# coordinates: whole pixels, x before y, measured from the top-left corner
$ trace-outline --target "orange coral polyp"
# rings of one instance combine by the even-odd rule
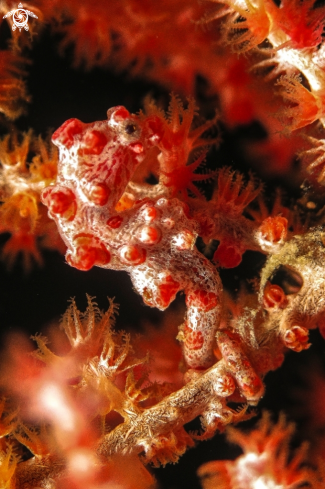
[[[231,5],[234,9],[236,13],[235,18],[230,16],[228,21],[225,22],[226,36],[227,43],[231,44],[234,51],[240,52],[244,53],[256,47],[264,41],[268,36],[270,32],[272,23],[270,16],[267,11],[267,3],[265,4],[262,0],[258,0],[253,4],[248,0],[244,0],[247,5],[247,9],[244,9],[230,1]],[[243,19],[242,21],[238,22],[239,17]]]
[[[265,219],[261,225],[259,229],[263,238],[267,241],[271,243],[277,243],[286,238],[288,226],[288,221],[285,217],[279,216],[272,217],[272,216]]]
[[[302,128],[316,121],[324,113],[323,104],[323,97],[318,93],[309,90],[302,85],[301,80],[298,76],[291,76],[283,76],[276,82],[281,88],[280,92],[284,99],[293,105],[280,108],[279,116],[288,120],[288,124],[292,132],[293,131]]]
[[[269,15],[265,6],[261,0],[258,6],[253,12],[253,10],[247,14],[247,19],[245,23],[255,39],[254,44],[257,45],[262,43],[268,36],[270,32],[271,28],[271,20]]]
[[[277,8],[273,7],[271,10],[274,22],[278,28],[283,30],[287,34],[290,39],[289,44],[295,49],[316,48],[322,41],[322,36],[325,17],[325,11],[323,6],[315,7],[314,8],[315,0],[282,0],[281,4],[281,8]]]

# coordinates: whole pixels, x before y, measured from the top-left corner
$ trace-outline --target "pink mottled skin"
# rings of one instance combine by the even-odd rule
[[[183,290],[186,296],[187,312],[181,336],[183,340],[185,361],[190,369],[205,369],[215,362],[213,352],[215,334],[220,322],[220,296],[222,288],[217,269],[194,247],[198,229],[198,222],[190,217],[188,206],[183,202],[164,193],[159,185],[153,188],[149,198],[137,200],[141,192],[139,184],[134,195],[128,185],[138,165],[162,139],[164,134],[163,122],[156,116],[131,115],[124,107],[119,106],[108,110],[108,120],[86,124],[76,119],[67,120],[53,135],[53,141],[61,151],[57,182],[43,191],[42,198],[44,204],[48,206],[49,214],[56,222],[61,235],[68,248],[66,259],[69,264],[81,270],[88,270],[94,265],[111,269],[128,271],[135,288],[142,296],[146,304],[164,310],[174,300],[177,292]],[[126,208],[121,205],[121,199],[126,190],[133,203]]]

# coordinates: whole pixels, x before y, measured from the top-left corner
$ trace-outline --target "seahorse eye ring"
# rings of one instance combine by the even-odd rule
[[[137,130],[137,126],[135,125],[136,124],[130,123],[125,126],[125,132],[129,135],[133,134]]]

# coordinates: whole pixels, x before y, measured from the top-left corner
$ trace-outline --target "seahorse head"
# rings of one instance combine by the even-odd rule
[[[54,132],[52,139],[53,143],[58,147],[60,152],[58,174],[56,185],[68,187],[80,193],[82,200],[94,205],[114,207],[119,200],[139,163],[144,159],[150,149],[159,142],[162,136],[162,125],[158,117],[146,117],[142,115],[132,115],[121,105],[108,110],[108,120],[89,123],[84,123],[77,119],[70,119]]]

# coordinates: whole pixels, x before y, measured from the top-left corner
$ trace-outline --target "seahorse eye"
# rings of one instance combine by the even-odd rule
[[[129,135],[133,134],[137,129],[137,126],[134,124],[127,124],[125,127],[125,132]]]

